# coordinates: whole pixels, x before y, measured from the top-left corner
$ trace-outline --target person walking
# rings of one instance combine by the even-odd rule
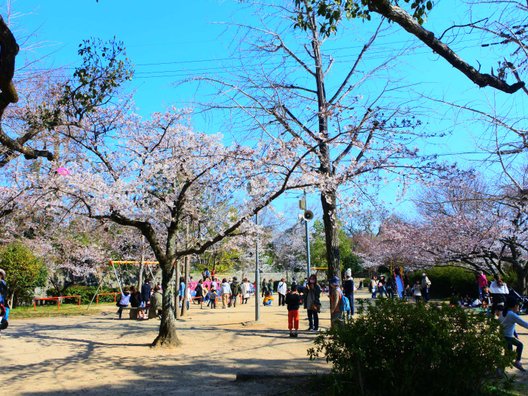
[[[516,359],[512,365],[521,371],[526,371],[521,364],[521,360],[523,348],[523,343],[518,338],[515,331],[515,325],[518,324],[523,327],[528,329],[528,322],[524,321],[518,314],[519,310],[519,300],[512,298],[508,298],[504,309],[499,316],[499,320],[502,324],[504,337],[506,340],[508,349],[512,350],[514,344],[516,347]]]
[[[250,293],[251,287],[248,279],[246,278],[244,278],[242,283],[241,286],[242,303],[246,305],[250,297]]]
[[[321,289],[317,281],[317,278],[315,274],[311,274],[309,278],[306,286],[304,290],[303,301],[305,310],[306,308],[309,322],[309,326],[308,331],[318,331],[319,327],[319,319],[318,314],[320,311],[321,303],[320,301]]]
[[[225,309],[227,308],[229,300],[231,293],[231,288],[229,283],[228,283],[226,278],[223,278],[221,286],[221,288],[222,308]]]
[[[277,292],[279,296],[278,306],[282,306],[286,305],[285,298],[286,300],[287,290],[287,283],[286,283],[284,278],[281,278],[281,279],[278,284],[277,288]]]
[[[230,306],[236,307],[237,300],[239,295],[241,291],[240,283],[238,281],[236,276],[234,276],[232,282],[230,286],[231,290],[231,295],[229,305]]]
[[[347,311],[347,319],[349,319],[349,316],[353,316],[354,314],[354,295],[355,287],[354,280],[352,277],[352,272],[350,268],[348,268],[345,272],[345,280],[343,283],[343,292],[345,296],[349,299],[350,305],[350,310],[349,314]]]
[[[292,285],[290,290],[285,297],[285,301],[287,306],[288,314],[288,326],[290,337],[298,337],[299,319],[299,308],[302,302],[302,298],[298,293],[296,285]]]

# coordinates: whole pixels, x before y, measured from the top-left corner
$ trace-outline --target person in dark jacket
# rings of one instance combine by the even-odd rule
[[[141,288],[141,301],[144,302],[145,307],[148,303],[149,303],[151,294],[151,290],[150,279],[146,278]]]
[[[307,313],[309,322],[309,326],[308,331],[318,331],[319,326],[319,322],[318,313],[320,312],[321,302],[320,303],[321,288],[317,282],[317,278],[315,274],[313,274],[309,277],[307,285],[304,289],[304,308],[307,309]]]
[[[345,296],[349,299],[350,304],[350,308],[351,308],[349,312],[347,312],[347,317],[350,313],[350,317],[354,315],[354,287],[355,289],[354,281],[352,277],[352,272],[350,268],[348,268],[345,272],[345,280],[343,283],[343,292]]]
[[[231,293],[229,305],[230,306],[236,307],[236,303],[239,295],[241,291],[241,287],[239,282],[238,281],[237,277],[233,277],[231,285],[230,284],[231,289]]]
[[[297,285],[292,285],[290,290],[285,297],[285,301],[287,306],[288,314],[288,328],[290,333],[290,337],[298,337],[299,319],[299,308],[302,302],[302,298],[297,291]]]

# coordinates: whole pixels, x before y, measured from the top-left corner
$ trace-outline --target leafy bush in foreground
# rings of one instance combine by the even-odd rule
[[[512,356],[504,352],[504,343],[499,323],[494,319],[456,307],[406,303],[388,299],[378,301],[353,321],[318,336],[315,341],[315,346],[307,351],[312,359],[322,354],[332,363],[337,393],[351,390],[362,395],[468,395],[480,395],[497,368],[502,370],[512,362]]]

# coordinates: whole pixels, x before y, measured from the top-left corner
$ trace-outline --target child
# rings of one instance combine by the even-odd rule
[[[516,359],[513,365],[515,367],[521,371],[526,371],[521,364],[521,360],[523,345],[521,341],[517,337],[515,333],[515,325],[518,324],[524,328],[528,328],[528,323],[521,319],[518,314],[519,310],[519,301],[515,299],[508,299],[506,303],[505,308],[499,316],[499,320],[502,324],[504,337],[506,340],[509,350],[512,350],[514,344],[516,347]]]
[[[302,302],[302,298],[297,291],[297,287],[294,283],[291,287],[290,293],[289,291],[285,298],[285,302],[287,306],[288,314],[288,328],[290,333],[290,337],[298,337],[299,319],[299,308]],[[295,330],[294,332],[291,330]]]
[[[263,300],[263,305],[266,306],[271,306],[272,304],[273,298],[270,291],[266,291],[265,294],[265,296]]]
[[[415,302],[417,302],[421,301],[422,297],[421,286],[421,282],[418,280],[417,280],[414,286],[413,291],[413,296],[415,300]]]
[[[211,284],[211,288],[208,294],[210,307],[212,309],[216,309],[216,303],[217,293],[214,287]]]

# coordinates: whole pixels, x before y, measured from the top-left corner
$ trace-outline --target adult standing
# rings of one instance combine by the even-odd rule
[[[491,283],[489,289],[492,299],[492,310],[494,314],[496,314],[504,310],[506,301],[509,294],[509,290],[507,284],[505,283],[500,275],[496,275],[494,279]]]
[[[375,275],[373,275],[370,282],[370,287],[371,295],[372,299],[375,299],[376,297],[378,285],[377,276]]]
[[[199,303],[201,309],[203,309],[203,289],[202,280],[199,280],[195,288],[195,294],[194,301],[198,302],[198,305]]]
[[[339,325],[342,321],[341,300],[343,296],[343,293],[340,287],[339,288],[340,281],[338,277],[335,276],[330,279],[329,284],[330,289],[329,292],[330,303],[331,323],[331,328],[333,328],[337,325]]]
[[[425,271],[422,275],[421,284],[421,288],[422,296],[425,302],[429,302],[429,293],[431,285],[431,282],[428,277]]]
[[[307,309],[307,313],[309,322],[309,326],[308,331],[318,331],[319,327],[319,319],[318,314],[320,311],[321,303],[320,301],[321,289],[317,281],[317,278],[315,274],[311,274],[309,278],[303,296],[304,308]]]
[[[355,290],[354,280],[352,276],[352,273],[350,268],[348,268],[345,272],[345,280],[343,283],[343,291],[345,296],[349,299],[350,305],[350,316],[354,315],[354,288]]]
[[[231,290],[231,295],[229,305],[230,306],[236,307],[236,303],[238,298],[238,296],[241,292],[241,289],[240,284],[236,276],[234,276],[232,282],[230,286]]]
[[[245,304],[247,304],[249,297],[250,299],[250,295],[251,287],[249,281],[247,278],[244,278],[242,283],[241,286],[242,303]]]
[[[278,284],[277,288],[277,292],[279,296],[278,306],[285,306],[286,304],[287,285],[284,278],[281,278],[281,279]]]
[[[270,295],[271,296],[273,295],[274,289],[274,281],[270,278],[269,282],[268,280],[268,284],[267,288]]]
[[[146,278],[141,288],[141,299],[143,303],[144,301],[145,306],[149,303],[151,294],[151,290],[150,279],[148,278]]]
[[[484,271],[479,271],[476,277],[476,281],[478,289],[478,297],[481,301],[483,297],[483,292],[484,288],[488,287],[488,281],[486,275],[482,272]]]
[[[265,278],[264,278],[261,283],[261,297],[264,297],[268,291],[268,283]]]
[[[226,278],[223,278],[221,286],[221,290],[222,306],[223,309],[226,309],[228,304],[229,298],[231,294],[231,288]]]

